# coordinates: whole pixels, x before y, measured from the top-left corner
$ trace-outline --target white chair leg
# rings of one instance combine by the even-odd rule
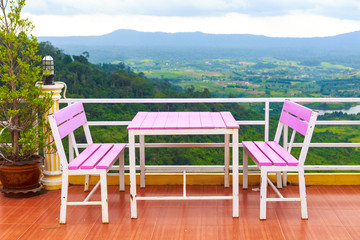
[[[277,180],[276,179],[277,183],[277,188],[282,188],[282,181],[281,172],[279,171],[280,172],[276,172],[276,178]]]
[[[121,191],[125,191],[125,187],[124,174],[124,152],[123,150],[120,154],[119,159],[119,190]]]
[[[84,191],[89,191],[90,187],[91,175],[85,175],[85,178]]]
[[[244,148],[243,151],[243,189],[248,189],[248,155]]]
[[[285,170],[283,173],[283,187],[286,187],[287,185],[287,173]]]
[[[68,177],[69,177],[67,172],[65,170],[62,175],[62,181],[61,198],[60,214],[60,218],[59,220],[60,224],[65,224],[66,222],[67,201],[68,193]]]
[[[268,174],[266,170],[262,170],[261,168],[261,178],[260,195],[260,220],[266,220],[266,212],[267,194],[267,184],[268,184],[267,180]]]
[[[102,222],[105,223],[109,223],[108,209],[107,186],[107,179],[106,170],[105,170],[100,174],[101,188],[101,199],[102,217]]]
[[[305,171],[301,170],[298,172],[299,180],[299,187],[301,203],[301,215],[302,219],[308,219],[307,204],[306,191],[305,187],[306,189],[305,181],[304,172]]]

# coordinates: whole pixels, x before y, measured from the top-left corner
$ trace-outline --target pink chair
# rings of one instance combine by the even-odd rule
[[[67,205],[101,205],[102,213],[102,223],[109,223],[108,210],[107,187],[107,173],[116,160],[119,159],[120,171],[120,190],[123,191],[125,187],[124,182],[124,153],[125,143],[116,143],[118,144],[107,143],[101,144],[97,143],[93,143],[83,106],[81,102],[77,102],[58,111],[48,117],[60,160],[63,172],[62,177],[61,203],[60,214],[60,224],[66,224],[66,213]],[[100,180],[93,188],[84,201],[78,202],[68,202],[68,179],[70,175],[86,175],[85,182],[85,191],[89,191],[90,175],[96,175],[100,176]],[[82,125],[88,145],[80,154],[76,144],[75,137],[73,132]],[[66,156],[62,142],[62,139],[69,135],[77,157],[69,163]],[[101,201],[88,201],[99,186],[101,184]]]
[[[274,201],[301,201],[301,215],[302,219],[308,219],[305,184],[304,169],[304,165],[318,113],[296,103],[286,100],[284,103],[274,141],[269,141],[265,142],[261,141],[243,141],[243,189],[248,189],[248,157],[250,156],[260,170],[261,172],[260,199],[260,220],[266,220],[266,203]],[[298,172],[300,196],[299,198],[284,198],[274,185],[268,178],[268,172],[285,172]],[[294,140],[296,131],[305,137],[304,138],[301,151],[298,160],[292,155],[290,153]],[[278,144],[283,131],[286,132],[285,137],[287,141],[287,127],[293,129],[291,138],[287,150]],[[267,197],[267,190],[268,182],[279,198],[271,198]]]

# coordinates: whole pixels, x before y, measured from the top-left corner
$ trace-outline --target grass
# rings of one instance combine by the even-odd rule
[[[337,65],[326,62],[322,62],[321,65],[321,66],[329,68],[338,68],[342,69],[353,70],[353,68],[344,66],[342,65]]]

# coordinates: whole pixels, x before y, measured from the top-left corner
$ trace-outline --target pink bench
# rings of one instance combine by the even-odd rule
[[[250,156],[261,172],[260,201],[260,219],[266,220],[266,203],[270,201],[301,201],[301,215],[303,220],[308,218],[305,186],[304,169],[304,165],[307,153],[313,132],[318,113],[298,104],[289,101],[285,101],[280,118],[274,141],[243,141],[243,188],[248,189],[248,157]],[[274,185],[268,178],[268,172],[274,172],[278,173],[283,172],[285,176],[287,171],[298,172],[299,181],[300,197],[298,198],[284,198]],[[290,153],[295,137],[296,131],[305,137],[303,137],[303,145],[298,160]],[[293,129],[291,139],[287,149],[286,149],[279,145],[280,138],[284,130],[285,134],[283,136],[287,143],[288,139],[287,134],[288,128]],[[271,198],[267,197],[267,187],[268,183],[280,198]]]
[[[124,155],[125,143],[102,143],[93,143],[83,106],[81,101],[64,108],[57,112],[49,116],[49,120],[55,142],[62,167],[63,172],[62,177],[61,205],[60,214],[60,224],[66,224],[66,211],[67,205],[102,205],[102,223],[109,223],[108,212],[107,185],[107,173],[116,160],[119,159],[120,172],[119,170],[120,191],[123,191],[125,187],[124,182]],[[100,180],[93,188],[84,201],[78,202],[67,202],[68,195],[69,175],[86,175],[85,182],[85,191],[89,190],[90,179],[91,175],[96,175],[100,176]],[[89,146],[79,154],[73,131],[82,126]],[[62,142],[62,138],[69,136],[72,143],[77,157],[69,163],[66,156]],[[92,195],[101,184],[101,201],[88,201]]]

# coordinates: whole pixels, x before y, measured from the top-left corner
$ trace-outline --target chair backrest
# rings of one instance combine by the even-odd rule
[[[297,132],[304,136],[303,146],[302,147],[299,158],[299,164],[304,164],[307,153],[312,136],[314,129],[318,113],[308,108],[288,100],[285,100],[276,132],[274,141],[279,143],[282,133],[284,132],[283,136],[286,147],[288,152],[291,152],[292,146],[294,142],[295,136]],[[289,143],[287,143],[288,139],[288,135],[287,134],[288,128],[292,129],[292,135]]]
[[[54,139],[60,159],[62,166],[67,168],[68,164],[67,158],[63,147],[62,140],[64,137],[69,136],[69,140],[71,143],[75,151],[76,155],[79,155],[79,151],[77,147],[75,137],[73,132],[80,127],[83,126],[84,131],[86,139],[88,144],[93,144],[89,128],[87,122],[86,116],[83,105],[80,101],[76,103],[68,106],[48,116],[50,124]]]

